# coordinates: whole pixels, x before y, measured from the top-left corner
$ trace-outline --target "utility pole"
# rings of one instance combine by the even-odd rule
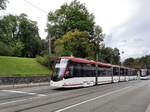
[[[51,45],[51,41],[56,38],[53,37],[52,39],[49,35],[48,42],[48,66],[50,70],[50,57],[52,54]],[[50,79],[49,84],[51,81],[51,73],[49,69],[49,73]]]
[[[49,85],[51,84],[51,79],[50,66],[50,61],[51,49],[51,40],[49,35],[48,42],[48,62],[49,74],[50,78]]]
[[[98,52],[96,55],[96,73],[95,76],[96,74],[95,79],[95,85],[98,85]]]
[[[113,77],[113,66],[111,66],[111,72],[110,70],[111,74],[111,76],[112,84],[114,82]],[[112,58],[112,54],[111,53],[110,64],[113,64]]]

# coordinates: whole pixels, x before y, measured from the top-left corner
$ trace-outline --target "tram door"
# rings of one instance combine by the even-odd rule
[[[119,81],[120,77],[119,79],[120,75],[120,68],[118,67],[113,67],[113,82],[119,82]]]
[[[98,69],[98,84],[107,83],[113,82],[112,81],[112,68],[110,67],[105,67],[99,66]]]

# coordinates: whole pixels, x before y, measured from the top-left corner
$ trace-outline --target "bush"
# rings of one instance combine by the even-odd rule
[[[51,69],[55,68],[54,67],[55,60],[57,59],[57,56],[55,56],[51,55],[50,57],[47,55],[43,55],[45,56],[38,56],[36,57],[36,61],[40,63],[40,64],[45,66],[48,67],[50,66]]]
[[[45,55],[42,57],[43,56],[38,56],[36,57],[36,61],[43,65],[48,67],[48,57],[49,56]]]
[[[13,49],[11,47],[4,43],[0,41],[0,55],[3,56],[9,56],[13,55]]]

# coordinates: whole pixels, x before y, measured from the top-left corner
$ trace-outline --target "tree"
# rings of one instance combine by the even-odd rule
[[[147,55],[142,57],[139,59],[139,63],[140,61],[142,63],[142,67],[140,68],[150,68],[150,55]]]
[[[106,47],[104,45],[100,50],[100,56],[99,57],[100,61],[113,64],[120,65],[120,56],[119,49],[115,48],[114,49],[110,47]]]
[[[128,67],[137,68],[139,69],[144,68],[149,68],[150,70],[150,55],[148,55],[138,58],[133,59],[135,58],[128,58],[124,61],[124,65]]]
[[[75,0],[74,1],[69,4],[69,5],[66,3],[59,8],[61,9],[58,9],[54,12],[49,12],[48,17],[48,25],[47,23],[48,28],[48,32],[51,37],[55,37],[57,38],[61,37],[68,32],[72,30],[77,29],[80,31],[84,31],[88,32],[91,36],[92,38],[93,34],[93,30],[95,22],[94,23],[94,18],[93,14],[90,14],[84,4],[82,4],[79,2]]]
[[[12,44],[14,44],[13,40],[14,42],[13,37],[17,36],[16,35],[17,27],[17,17],[12,15],[7,15],[9,16],[4,16],[0,21],[0,40],[1,42],[0,47],[5,49],[1,50],[1,55],[12,55],[16,53],[13,53],[13,48]]]
[[[13,50],[11,46],[9,46],[3,42],[1,40],[0,43],[0,56],[7,56],[5,55],[9,56],[13,55]]]
[[[18,22],[18,17],[17,16],[9,15],[8,16],[4,16],[0,21],[0,40],[9,45],[10,45],[13,40],[13,38],[15,38],[17,36],[18,30],[17,30],[19,26],[18,27],[17,20]]]
[[[58,42],[59,41],[63,41],[61,39],[59,40],[56,39],[62,38],[66,33],[70,31],[74,31],[76,29],[82,32],[86,32],[88,36],[85,38],[88,38],[89,42],[92,43],[92,49],[94,53],[95,51],[94,55],[95,55],[97,51],[98,53],[101,46],[103,40],[105,36],[102,31],[102,29],[100,26],[96,25],[95,26],[94,18],[93,14],[90,14],[87,9],[85,5],[86,4],[82,4],[76,0],[75,0],[68,4],[66,3],[61,6],[60,9],[55,10],[55,12],[49,12],[48,17],[48,22],[47,26],[48,28],[47,30],[48,34],[48,38],[53,37],[55,37],[56,41],[61,44],[61,42]],[[57,50],[62,51],[62,48],[64,48],[59,46],[63,46],[63,44],[61,45],[59,45],[57,44],[58,45]],[[53,40],[52,45],[52,51],[54,54],[54,47],[55,40]],[[55,45],[56,47],[56,43]],[[56,48],[55,49],[56,51]]]
[[[18,40],[14,40],[12,43],[13,55],[18,56],[20,57],[22,54],[22,50],[24,49],[24,45],[23,42],[22,42]]]
[[[20,16],[16,16],[12,15],[4,16],[0,21],[0,41],[1,41],[7,45],[7,46],[12,48],[14,51],[13,55],[17,56],[28,57],[34,57],[39,54],[40,54],[41,48],[41,39],[39,35],[38,30],[37,23],[34,21],[30,21],[32,20],[28,19],[26,14],[21,14]]]
[[[18,39],[22,40],[20,41],[24,43],[24,48],[22,54],[22,56],[27,57],[34,57],[38,54],[40,53],[41,49],[41,41],[38,31],[37,23],[34,21],[29,20],[27,17],[27,15],[23,14],[22,13],[19,17],[19,30],[17,39]]]
[[[113,60],[114,60],[113,64],[120,65],[121,64],[120,59],[120,53],[118,48],[114,48],[113,51]]]
[[[97,56],[96,56],[97,54],[99,58],[100,53],[100,49],[105,45],[101,42],[103,42],[105,36],[102,32],[102,28],[101,27],[97,25],[97,26],[94,27],[94,35],[93,33],[94,37],[91,41],[94,45],[95,55],[95,61]]]
[[[103,47],[100,51],[101,54],[99,60],[100,58],[100,61],[108,63],[112,63],[113,61],[113,54],[112,56],[113,52],[113,49],[110,47]]]
[[[56,40],[55,44],[55,48],[56,54],[61,55],[73,55],[73,56],[85,58],[86,57],[90,57],[91,53],[92,43],[90,43],[87,37],[89,35],[85,32],[82,32],[78,30],[74,30],[76,31],[70,31],[65,34],[62,38]]]
[[[134,67],[135,59],[133,58],[127,58],[123,63],[124,66],[131,67],[131,68]]]
[[[2,10],[6,9],[6,3],[9,1],[7,0],[0,0],[0,10]]]

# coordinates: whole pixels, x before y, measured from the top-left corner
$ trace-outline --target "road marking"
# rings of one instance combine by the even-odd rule
[[[6,102],[2,103],[0,103],[0,106],[13,103],[22,102],[23,101],[36,99],[40,97],[46,96],[48,95],[41,94],[37,94],[37,96],[35,97],[24,99],[13,101]]]
[[[13,103],[20,102],[33,99],[38,98],[36,97],[33,98],[32,96],[32,98],[24,99],[14,101],[4,102],[5,103],[0,103],[0,106]]]
[[[61,112],[66,110],[77,106],[91,101],[98,99],[103,97],[108,96],[115,93],[119,92],[123,90],[128,89],[134,86],[129,86],[118,90],[117,90],[104,94],[100,96],[98,96],[94,98],[80,102],[81,103],[77,103],[67,107],[54,111],[57,112]]]
[[[150,112],[150,104],[149,104],[145,112]]]
[[[0,90],[4,92],[17,93],[21,94],[34,95],[41,96],[45,96],[47,95],[34,93],[21,91],[9,90]]]

